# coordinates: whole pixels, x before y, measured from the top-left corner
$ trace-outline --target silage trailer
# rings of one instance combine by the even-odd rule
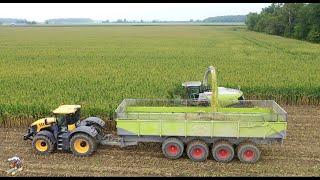
[[[116,110],[116,123],[117,133],[121,140],[119,145],[123,146],[136,144],[139,142],[157,142],[162,143],[162,149],[163,153],[167,158],[174,159],[180,158],[185,151],[189,158],[195,161],[205,161],[210,154],[217,162],[229,162],[236,156],[242,162],[254,163],[259,159],[260,155],[259,144],[282,143],[286,135],[287,119],[287,114],[274,100],[246,100],[240,101],[237,107],[220,109],[218,112],[210,112],[207,107],[198,106],[194,107],[185,106],[185,101],[181,100],[125,99],[121,103]]]

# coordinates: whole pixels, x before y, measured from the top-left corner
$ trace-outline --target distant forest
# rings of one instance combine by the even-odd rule
[[[250,13],[248,14],[245,22],[249,30],[287,37],[310,41],[320,43],[320,3],[283,3],[274,3],[266,8],[263,8],[260,14],[256,13]]]
[[[0,18],[0,24],[9,24],[13,23],[20,24],[36,24],[36,22],[34,21],[27,21],[26,19],[22,19],[8,18]]]
[[[247,15],[229,15],[225,16],[222,16],[210,17],[203,20],[203,22],[245,22],[246,16]]]
[[[14,24],[18,25],[21,24],[53,24],[51,25],[68,24],[72,25],[79,24],[86,24],[90,25],[97,24],[120,23],[242,23],[244,24],[246,16],[247,15],[229,15],[225,16],[222,16],[210,17],[203,20],[198,20],[200,19],[195,20],[191,19],[188,21],[173,21],[151,20],[134,20],[120,19],[112,21],[107,19],[108,20],[93,20],[89,18],[66,18],[48,19],[43,22],[38,22],[32,21],[30,22],[24,19],[4,18],[0,18],[0,25],[3,24],[3,25]]]
[[[94,23],[94,21],[92,19],[88,18],[59,18],[57,19],[49,19],[45,21],[45,24],[87,24]]]

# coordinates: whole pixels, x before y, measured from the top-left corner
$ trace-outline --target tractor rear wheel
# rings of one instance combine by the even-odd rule
[[[71,150],[75,156],[89,156],[96,150],[97,144],[95,140],[90,136],[84,133],[78,133],[73,136],[70,141],[70,146]]]
[[[215,143],[212,148],[212,155],[214,159],[218,162],[221,162],[226,163],[231,161],[234,157],[234,149],[232,145],[232,144],[227,141],[220,141],[216,143]]]
[[[207,158],[209,154],[209,150],[207,144],[205,142],[198,140],[193,140],[195,141],[191,141],[187,146],[187,154],[190,159],[194,161],[205,161]]]
[[[54,150],[54,144],[47,136],[43,135],[35,135],[32,141],[32,146],[36,153],[42,155],[52,153]]]
[[[183,143],[180,139],[176,138],[169,138],[165,140],[162,145],[162,149],[164,156],[170,159],[177,159],[181,157],[184,151],[184,145]]]
[[[237,148],[237,155],[240,161],[244,163],[254,163],[258,161],[260,157],[260,151],[256,145],[252,143],[241,143]]]

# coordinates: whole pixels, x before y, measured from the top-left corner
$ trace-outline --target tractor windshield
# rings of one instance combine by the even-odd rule
[[[76,113],[72,114],[70,114],[66,115],[67,125],[68,125],[76,123],[79,119],[80,121],[80,110],[77,110]]]
[[[65,116],[63,115],[56,114],[56,119],[58,126],[61,126],[65,124],[66,120]]]
[[[189,98],[196,99],[199,97],[200,89],[200,87],[198,86],[191,86],[189,87],[188,88],[188,92]]]
[[[55,114],[57,121],[57,122],[59,126],[64,125],[62,126],[73,124],[77,122],[79,119],[80,121],[80,109],[78,110],[74,113],[68,114]]]

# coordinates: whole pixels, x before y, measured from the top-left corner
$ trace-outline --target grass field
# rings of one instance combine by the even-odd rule
[[[50,111],[61,104],[81,104],[83,108],[83,116],[95,115],[109,117],[120,102],[125,98],[168,98],[168,92],[185,81],[202,80],[204,72],[209,65],[216,66],[218,73],[218,86],[235,87],[240,85],[246,99],[273,99],[280,103],[287,104],[319,104],[320,96],[320,45],[247,31],[241,26],[142,26],[105,26],[103,27],[0,27],[0,118],[5,119],[10,117],[21,118],[36,118],[40,116],[49,115]]]

